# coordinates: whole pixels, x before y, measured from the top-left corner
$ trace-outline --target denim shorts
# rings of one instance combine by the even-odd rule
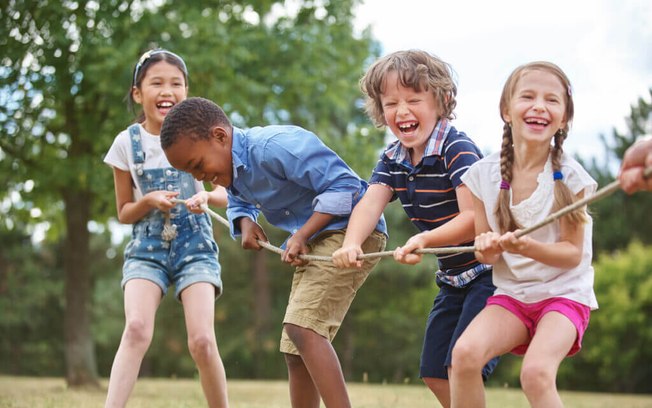
[[[177,226],[177,237],[170,241],[163,240],[161,236],[164,224],[164,217],[160,211],[155,211],[134,225],[132,239],[126,247],[124,257],[122,288],[131,279],[144,279],[149,280],[157,284],[165,295],[169,286],[175,284],[175,297],[180,300],[180,295],[183,290],[194,283],[203,282],[211,283],[216,289],[216,298],[220,296],[222,292],[221,267],[218,261],[219,250],[213,238],[213,233],[210,221],[206,214],[193,214],[186,212],[181,213],[178,217],[170,219],[172,223]]]
[[[435,299],[427,321],[422,351],[420,367],[420,377],[448,379],[448,368],[451,364],[451,358],[453,346],[464,330],[472,320],[485,306],[487,299],[494,294],[495,287],[492,282],[492,271],[488,270],[477,277],[464,287],[459,288],[444,284],[440,284],[440,290]],[[487,363],[482,371],[483,379],[486,380],[497,364],[499,358],[494,358]]]
[[[332,342],[358,290],[362,285],[375,265],[379,262],[381,258],[370,258],[363,262],[362,268],[337,268],[332,262],[312,262],[296,268],[285,316],[283,322],[310,329]],[[310,255],[319,255],[330,256],[336,250],[341,248],[345,234],[345,230],[325,231],[309,243]],[[385,248],[386,236],[375,230],[362,244],[363,253],[379,252]],[[288,354],[299,355],[299,351],[283,329],[280,344],[280,352]]]

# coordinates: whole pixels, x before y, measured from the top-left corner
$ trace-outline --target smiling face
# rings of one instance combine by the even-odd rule
[[[132,95],[135,102],[142,105],[145,118],[143,125],[148,132],[155,135],[159,134],[164,119],[169,110],[176,104],[186,99],[188,90],[183,72],[176,66],[163,60],[152,64],[148,68],[139,85],[141,86],[132,88]]]
[[[412,161],[416,163],[420,161],[424,153],[426,145],[440,116],[440,111],[435,97],[430,90],[415,91],[415,89],[403,86],[396,71],[392,71],[387,75],[382,93],[380,97],[385,121],[387,125],[403,146],[411,150]]]
[[[512,95],[503,112],[503,119],[506,123],[510,123],[515,144],[521,142],[543,144],[549,145],[552,138],[559,129],[565,129],[567,124],[566,111],[566,99],[567,89],[558,77],[552,73],[538,69],[532,69],[523,72],[514,87]]]
[[[210,137],[203,139],[199,139],[186,135],[180,136],[176,142],[164,150],[166,156],[171,165],[177,169],[190,173],[197,180],[227,187],[232,183],[233,172],[231,142],[231,136],[225,128],[217,127],[212,128]]]

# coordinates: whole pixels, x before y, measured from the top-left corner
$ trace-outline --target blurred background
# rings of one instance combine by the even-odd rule
[[[420,10],[424,2],[405,2],[402,13],[387,14],[388,2],[330,1],[96,1],[6,0],[0,8],[0,374],[65,377],[69,386],[92,386],[108,376],[124,325],[122,292],[120,286],[122,255],[130,227],[117,224],[112,172],[101,160],[117,134],[136,119],[125,105],[133,68],[143,51],[160,45],[184,57],[189,70],[190,95],[210,98],[222,106],[237,127],[292,123],[314,131],[364,178],[368,178],[388,135],[373,126],[364,114],[358,81],[371,61],[398,48],[423,48],[453,63],[463,85],[471,62],[490,77],[476,83],[491,83],[490,89],[475,95],[474,86],[460,87],[460,130],[479,129],[469,133],[487,153],[497,150],[501,133],[497,105],[502,82],[514,67],[531,59],[552,59],[580,82],[576,103],[619,104],[608,110],[614,123],[579,127],[581,138],[567,149],[580,160],[602,187],[614,179],[624,150],[649,129],[652,122],[652,62],[649,31],[634,31],[651,14],[640,14],[639,2],[624,2],[633,18],[620,17],[623,26],[642,48],[611,47],[639,55],[640,66],[615,77],[614,60],[626,65],[632,58],[604,55],[611,69],[587,82],[584,71],[575,62],[586,43],[570,35],[552,44],[564,52],[558,61],[553,53],[536,58],[538,44],[550,43],[555,17],[529,10],[550,25],[518,21],[519,28],[490,38],[504,54],[482,55],[465,62],[446,50],[450,41],[472,56],[480,43],[449,28],[449,36],[426,35],[427,29],[440,25],[436,19],[411,21],[411,17],[430,13],[457,20],[464,31],[464,17],[483,11],[467,8]],[[593,314],[580,354],[563,362],[558,378],[559,389],[652,393],[652,216],[652,193],[626,196],[619,192],[593,204],[595,288],[601,308]],[[407,267],[388,259],[380,262],[358,294],[335,342],[348,381],[417,383],[421,341],[427,315],[437,290],[434,280],[437,259],[429,254],[419,266]],[[221,224],[214,222],[214,233],[219,246],[225,293],[215,304],[218,344],[229,378],[285,379],[287,369],[277,346],[293,270],[271,252],[245,252]],[[182,307],[169,295],[159,309],[153,341],[140,375],[154,377],[193,377],[197,374],[187,348]],[[385,211],[390,233],[388,248],[395,248],[416,232],[396,202]],[[517,386],[521,359],[505,356],[489,384]],[[278,246],[286,234],[264,223],[270,241]],[[506,44],[525,35],[537,39],[524,50]],[[618,95],[588,92],[617,84]],[[495,123],[471,120],[490,111]],[[602,122],[608,115],[595,109]],[[506,16],[506,10],[492,10]]]

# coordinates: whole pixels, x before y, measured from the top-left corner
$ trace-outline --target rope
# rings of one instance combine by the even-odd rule
[[[620,188],[620,184],[619,180],[615,180],[599,190],[594,194],[565,207],[551,214],[543,220],[529,227],[522,230],[515,234],[517,238],[524,236],[584,206],[599,200],[615,192]],[[417,254],[433,254],[437,255],[446,254],[475,252],[475,246],[462,246],[460,247],[450,247],[428,248],[418,249],[413,252]],[[364,254],[357,256],[358,260],[387,257],[393,256],[394,251],[384,251]],[[223,217],[211,209],[206,205],[202,205],[202,209],[212,217],[230,229],[230,223]],[[324,256],[300,254],[299,259],[309,261],[328,262],[332,262],[332,256]],[[262,247],[280,255],[283,253],[282,249],[272,245],[268,242],[257,240],[257,243]],[[644,169],[643,177],[648,180],[652,175],[652,167],[648,167]],[[181,204],[186,201],[177,199],[172,199],[174,203]]]

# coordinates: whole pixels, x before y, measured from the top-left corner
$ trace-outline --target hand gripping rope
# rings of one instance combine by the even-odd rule
[[[619,180],[615,180],[592,195],[576,202],[553,213],[538,223],[519,231],[514,235],[518,238],[530,233],[584,206],[601,199],[615,192],[620,188],[620,184]],[[475,252],[475,246],[462,246],[460,247],[450,247],[428,248],[415,250],[414,253],[419,254],[434,254],[438,255],[445,254]],[[394,251],[383,251],[381,252],[368,253],[357,256],[357,260],[361,260],[380,257],[389,257],[393,256]],[[202,205],[202,209],[212,217],[230,229],[230,223],[220,215],[212,210],[207,205]],[[299,259],[310,261],[332,262],[332,256],[318,256],[314,255],[300,254]],[[264,241],[258,240],[258,244],[262,247],[280,255],[283,253],[283,250]],[[652,176],[652,167],[648,167],[644,171],[643,176],[646,180]],[[173,202],[180,204],[185,200],[173,199]]]

